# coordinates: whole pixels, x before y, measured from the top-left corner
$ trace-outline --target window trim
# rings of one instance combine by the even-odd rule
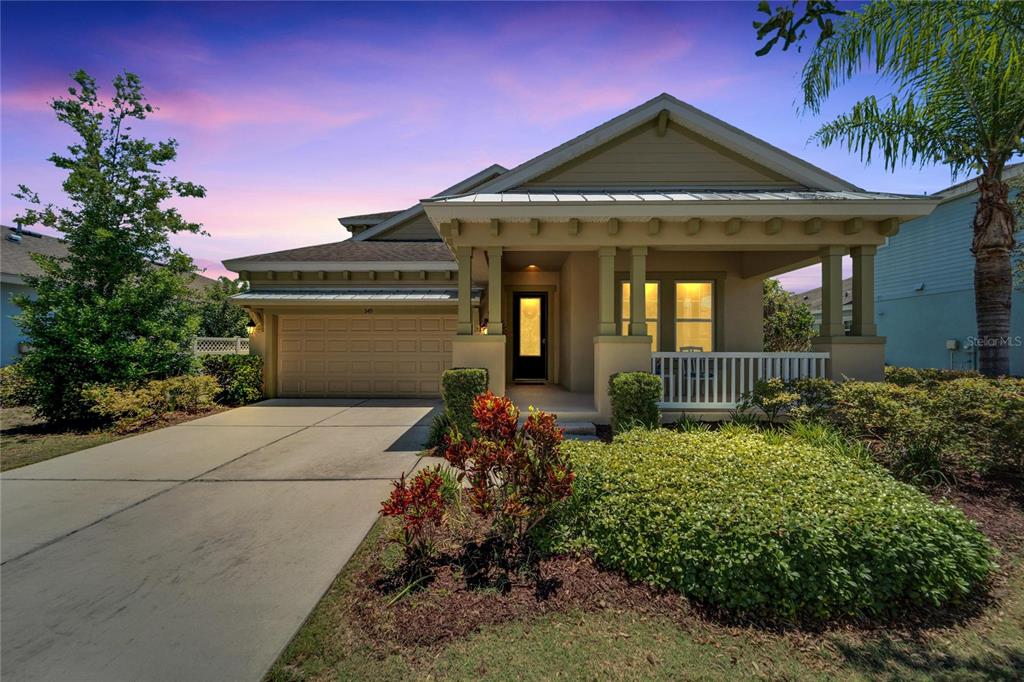
[[[673,280],[672,299],[673,323],[672,328],[673,352],[677,352],[680,346],[678,335],[678,322],[705,322],[710,323],[711,331],[711,353],[717,348],[718,340],[718,316],[717,305],[718,301],[717,280],[710,278],[686,278]],[[677,292],[679,284],[690,284],[688,283],[711,284],[711,318],[681,318],[677,316],[678,306]]]

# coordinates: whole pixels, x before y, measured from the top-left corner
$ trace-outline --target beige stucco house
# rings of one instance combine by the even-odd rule
[[[873,307],[874,251],[903,221],[931,213],[936,201],[923,197],[867,192],[668,95],[663,94],[511,170],[495,165],[403,211],[340,218],[354,236],[347,241],[229,260],[224,265],[251,282],[251,290],[236,297],[257,323],[251,346],[266,358],[266,392],[272,396],[437,396],[441,370],[450,367],[487,367],[491,390],[568,416],[603,421],[609,417],[607,386],[610,375],[626,370],[649,370],[663,377],[665,410],[727,411],[758,377],[841,376],[875,379],[882,377],[885,339],[876,336]],[[762,283],[765,278],[817,262],[822,262],[822,324],[811,353],[765,353],[762,349]],[[852,334],[843,334],[840,260],[850,253],[855,267]]]

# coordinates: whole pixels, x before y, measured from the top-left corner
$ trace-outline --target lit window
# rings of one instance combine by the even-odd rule
[[[645,282],[645,317],[647,329],[647,335],[651,336],[652,352],[657,352],[659,323],[659,283],[655,281]],[[622,317],[620,329],[621,335],[625,336],[629,334],[630,314],[630,282],[622,282],[621,297],[621,302]]]
[[[676,282],[675,327],[675,345],[677,351],[700,351],[709,352],[713,350],[714,342],[714,306],[712,282]]]

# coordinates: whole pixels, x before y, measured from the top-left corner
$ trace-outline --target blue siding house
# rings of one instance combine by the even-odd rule
[[[970,340],[977,335],[973,284],[972,223],[978,195],[973,179],[934,194],[944,200],[931,215],[903,223],[898,233],[878,249],[876,260],[876,313],[879,336],[886,336],[886,362],[891,365],[924,368],[974,369],[978,358]],[[1024,292],[1017,286],[1012,297],[1011,344],[1010,355],[1010,372],[1016,375],[1024,374]],[[1024,163],[1006,168],[1005,178],[1024,173]]]

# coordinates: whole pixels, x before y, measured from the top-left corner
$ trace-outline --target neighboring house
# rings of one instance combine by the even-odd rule
[[[347,241],[227,260],[224,265],[251,283],[251,290],[235,297],[257,323],[251,347],[266,358],[265,389],[269,396],[438,396],[441,370],[448,367],[484,367],[494,392],[538,396],[539,408],[573,396],[573,415],[603,421],[609,417],[608,380],[616,372],[636,370],[654,371],[665,379],[665,409],[725,410],[757,376],[822,374],[881,378],[885,346],[874,330],[872,277],[862,277],[865,303],[854,306],[852,336],[844,335],[840,299],[841,256],[852,249],[856,273],[870,273],[876,248],[903,221],[929,214],[937,201],[924,197],[868,192],[664,94],[510,170],[495,165],[403,211],[339,219],[355,235]],[[824,355],[763,353],[761,284],[765,278],[818,262],[823,262],[824,322],[813,349]]]
[[[20,329],[13,318],[20,312],[20,308],[13,302],[13,297],[23,295],[32,296],[33,290],[24,284],[24,275],[41,275],[41,270],[29,254],[36,253],[57,257],[66,256],[67,250],[64,242],[56,238],[28,231],[18,232],[13,228],[3,227],[3,234],[0,238],[0,314],[2,314],[2,329],[0,335],[0,366],[6,366],[19,358],[24,347],[24,338]]]
[[[974,260],[971,250],[974,217],[978,194],[975,180],[971,179],[935,193],[939,205],[932,214],[902,224],[897,235],[890,237],[885,246],[879,248],[876,260],[876,304],[879,334],[887,338],[886,363],[898,366],[967,369],[976,369],[977,357],[973,341],[978,336],[974,295]],[[1024,375],[1024,294],[1018,286],[1012,293],[1010,367],[1011,374]],[[1007,179],[1024,174],[1024,162],[1006,167],[1003,174]]]
[[[60,239],[26,230],[20,232],[12,227],[2,227],[3,235],[0,239],[0,304],[2,308],[2,333],[0,337],[0,367],[18,360],[25,348],[23,335],[13,317],[20,313],[20,308],[13,302],[13,297],[21,295],[33,296],[34,291],[23,282],[26,275],[39,276],[42,271],[31,257],[32,253],[64,258],[68,252],[65,243]],[[194,289],[203,289],[214,281],[198,274],[188,285]]]
[[[852,329],[853,309],[853,278],[846,278],[841,281],[842,299],[842,318],[845,330],[848,334]],[[822,288],[818,287],[799,294],[794,294],[799,300],[807,305],[814,316],[816,323],[820,325],[822,316]]]

